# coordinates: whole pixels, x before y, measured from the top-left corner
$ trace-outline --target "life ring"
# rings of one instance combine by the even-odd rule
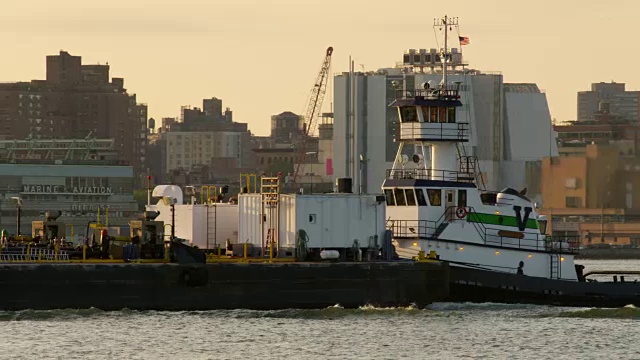
[[[466,217],[467,215],[467,211],[465,207],[458,207],[456,210],[456,216],[460,219],[462,219]]]

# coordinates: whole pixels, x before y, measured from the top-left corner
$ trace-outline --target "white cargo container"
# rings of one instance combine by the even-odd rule
[[[197,246],[202,249],[215,249],[219,247],[224,249],[227,239],[234,244],[238,243],[238,205],[223,203],[216,204],[175,205],[175,236],[179,238],[187,240],[189,244]],[[171,231],[172,218],[170,206],[166,205],[161,201],[157,205],[146,206],[147,210],[159,211],[160,215],[155,219],[158,221],[163,221],[165,225],[165,236],[170,235]]]
[[[372,195],[364,195],[340,193],[332,194],[311,194],[307,195],[289,194],[281,194],[279,210],[262,212],[261,194],[240,194],[239,199],[239,242],[247,242],[257,247],[264,246],[269,235],[269,228],[273,227],[273,231],[278,233],[280,248],[293,249],[296,245],[296,237],[299,230],[304,230],[308,236],[307,249],[328,249],[351,248],[357,243],[360,248],[377,247],[381,246],[385,230],[385,207],[384,200]],[[271,221],[271,216],[279,218],[279,221]]]

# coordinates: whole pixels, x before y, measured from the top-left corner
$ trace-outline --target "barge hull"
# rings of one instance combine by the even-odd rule
[[[391,262],[349,263],[275,263],[269,264],[225,263],[194,265],[168,264],[0,264],[0,310],[83,308],[97,308],[105,310],[135,309],[140,310],[195,310],[240,309],[270,310],[290,308],[323,308],[336,305],[351,308],[367,305],[386,307],[414,305],[422,307],[445,298],[448,294],[448,263]]]

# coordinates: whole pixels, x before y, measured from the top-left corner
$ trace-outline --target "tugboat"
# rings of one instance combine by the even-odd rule
[[[397,137],[399,148],[392,169],[388,170],[382,189],[386,197],[388,226],[392,232],[397,254],[403,258],[423,258],[428,253],[450,264],[450,300],[455,301],[553,304],[572,306],[623,306],[629,304],[640,305],[640,284],[615,277],[613,282],[598,282],[587,278],[590,274],[583,274],[584,266],[573,264],[580,243],[577,237],[558,237],[546,235],[546,217],[540,215],[525,191],[508,188],[496,192],[480,190],[483,182],[476,157],[466,155],[465,143],[469,141],[469,123],[463,121],[460,83],[448,84],[447,79],[447,56],[442,55],[442,80],[440,84],[424,83],[417,89],[397,90],[396,100],[390,105],[398,108],[400,122]],[[457,19],[445,18],[434,21],[434,26],[444,28],[444,51],[447,51],[447,29],[457,25]]]

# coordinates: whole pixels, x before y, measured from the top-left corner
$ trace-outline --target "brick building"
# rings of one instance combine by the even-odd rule
[[[7,139],[96,138],[115,140],[115,148],[121,159],[132,165],[137,178],[147,171],[146,161],[147,135],[147,105],[137,103],[136,96],[128,94],[122,78],[109,78],[109,65],[82,65],[81,56],[73,56],[62,50],[58,55],[46,56],[46,80],[33,80],[29,82],[21,82],[0,84],[0,131]]]

